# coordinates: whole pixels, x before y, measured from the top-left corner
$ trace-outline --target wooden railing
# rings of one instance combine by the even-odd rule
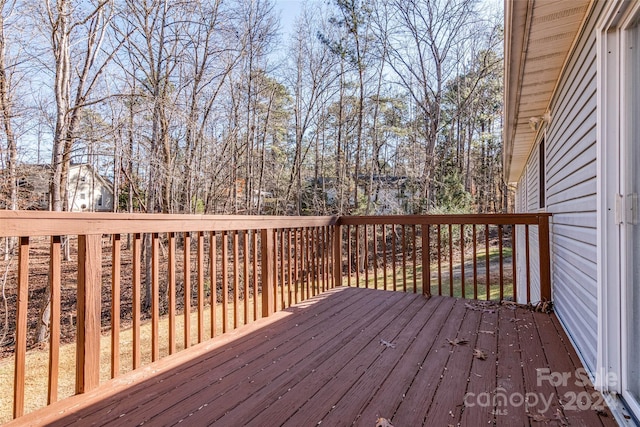
[[[525,303],[551,299],[549,256],[549,214],[352,217],[279,217],[61,213],[45,212],[0,211],[0,237],[17,238],[17,257],[2,264],[8,274],[3,289],[8,289],[10,311],[15,313],[8,326],[15,334],[15,342],[5,346],[4,357],[14,354],[13,417],[20,417],[28,409],[53,403],[69,395],[86,392],[106,380],[258,319],[336,286],[359,286],[390,290],[497,300],[509,299]],[[35,335],[46,284],[50,290],[48,357],[46,383],[36,387],[47,391],[41,403],[25,405],[27,348],[37,349]],[[75,387],[59,395],[61,370],[74,363]],[[75,362],[61,360],[61,339],[75,341]],[[106,337],[109,342],[107,354],[99,347]]]
[[[344,285],[369,287],[387,290],[417,292],[477,299],[508,300],[526,303],[551,300],[549,241],[549,214],[483,214],[477,215],[380,216],[358,217],[341,217],[337,226],[341,228],[339,235],[343,243],[340,268],[336,268]]]

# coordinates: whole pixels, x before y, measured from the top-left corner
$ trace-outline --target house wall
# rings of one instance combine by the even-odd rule
[[[70,211],[76,212],[87,211],[113,211],[113,194],[110,188],[104,184],[102,180],[98,178],[92,168],[82,165],[78,165],[71,168],[69,172],[68,189],[69,187],[69,201]]]
[[[598,2],[575,46],[551,104],[551,120],[546,129],[546,211],[553,214],[550,228],[553,299],[556,312],[582,357],[587,369],[593,372],[596,364],[597,338],[597,260],[596,241],[597,237],[596,170],[597,147],[596,140],[597,111],[596,106],[596,22],[604,6],[604,2]],[[526,167],[518,183],[517,197],[519,201],[518,206],[522,211],[533,212],[539,210],[539,165],[537,144],[532,151]]]

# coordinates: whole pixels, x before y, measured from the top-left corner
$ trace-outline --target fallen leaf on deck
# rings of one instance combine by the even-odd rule
[[[550,419],[541,414],[528,414],[528,417],[532,419],[533,421],[540,422],[549,423],[547,422],[551,421]]]
[[[380,339],[380,343],[381,345],[385,345],[388,348],[395,348],[396,346],[396,344],[385,340],[384,339]]]
[[[380,418],[377,419],[375,427],[394,427],[393,425],[388,419],[380,417]]]
[[[451,339],[447,339],[448,343],[453,346],[455,346],[464,345],[468,343],[468,340],[460,338],[456,338],[452,340]]]
[[[487,359],[487,355],[483,350],[475,348],[473,352],[473,356],[478,359],[482,360],[486,360]]]
[[[495,333],[494,331],[484,330],[480,330],[479,333],[491,334],[494,335]]]

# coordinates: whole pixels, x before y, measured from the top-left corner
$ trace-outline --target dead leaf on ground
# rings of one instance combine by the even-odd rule
[[[487,358],[487,354],[483,350],[476,348],[473,352],[473,356],[478,359],[482,360],[486,360]]]
[[[494,335],[495,333],[495,331],[485,330],[480,330],[479,333],[482,333]]]
[[[541,414],[527,414],[529,418],[530,418],[534,421],[539,422],[549,423],[547,422],[551,421],[550,419]]]
[[[380,339],[380,344],[385,346],[388,348],[396,348],[396,344],[385,340],[384,339]]]
[[[468,343],[468,340],[461,338],[456,338],[452,340],[451,339],[447,339],[447,340],[450,345],[455,346],[464,345]]]
[[[376,420],[376,424],[375,427],[394,427],[393,425],[388,419],[380,417]]]

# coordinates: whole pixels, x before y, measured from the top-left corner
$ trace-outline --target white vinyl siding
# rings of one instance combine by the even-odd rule
[[[551,247],[552,285],[555,310],[586,364],[586,368],[592,372],[595,368],[597,347],[597,206],[596,201],[597,179],[596,148],[597,99],[595,22],[602,6],[597,5],[564,73],[551,106],[551,121],[546,130],[546,212],[552,213],[551,224]],[[537,145],[532,151],[521,181],[526,180],[526,211],[535,212],[539,206],[537,172],[539,166]]]

